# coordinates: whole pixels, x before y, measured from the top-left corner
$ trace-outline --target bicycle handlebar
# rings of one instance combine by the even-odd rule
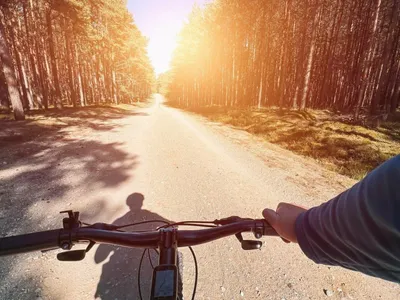
[[[52,248],[59,247],[59,237],[61,229],[56,230],[52,230],[33,233],[8,237],[0,238],[0,256],[22,253],[40,250],[44,250]]]
[[[82,242],[95,242],[103,244],[110,244],[134,248],[157,248],[160,242],[161,235],[161,231],[137,232],[124,232],[96,229],[88,227],[82,227],[73,229],[60,229],[0,238],[0,256],[15,254],[34,251],[52,249],[59,247],[66,250],[71,248],[73,243]],[[178,247],[194,246],[239,233],[244,232],[253,232],[258,238],[262,235],[273,236],[277,236],[276,231],[264,220],[250,220],[250,219],[212,228],[196,230],[176,230]]]

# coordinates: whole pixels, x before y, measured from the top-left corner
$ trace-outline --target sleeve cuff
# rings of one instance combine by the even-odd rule
[[[310,259],[317,263],[319,263],[316,256],[314,251],[307,237],[306,231],[306,227],[308,227],[308,224],[307,219],[309,211],[308,211],[301,213],[297,218],[295,224],[295,232],[297,239],[297,241],[301,249],[306,256]]]

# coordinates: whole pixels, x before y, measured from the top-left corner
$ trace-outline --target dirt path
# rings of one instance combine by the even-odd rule
[[[58,118],[57,125],[31,125],[30,131],[35,133],[35,137],[15,134],[11,141],[2,140],[0,150],[0,227],[2,236],[61,227],[60,209],[81,210],[83,220],[122,223],[147,219],[185,220],[190,219],[211,219],[232,215],[259,217],[264,206],[275,207],[279,201],[290,201],[308,205],[315,205],[328,199],[352,184],[351,180],[325,170],[310,160],[302,158],[250,135],[162,105],[156,105],[133,112],[87,110],[66,118]],[[199,263],[200,271],[197,299],[399,299],[400,289],[397,285],[341,269],[315,265],[304,256],[296,245],[286,245],[278,239],[266,239],[262,251],[244,252],[233,237],[195,248]],[[141,251],[104,246],[96,246],[81,263],[68,263],[56,261],[56,252],[33,253],[0,259],[0,299],[137,299],[137,270]],[[185,295],[189,298],[193,284],[193,263],[188,251],[183,250]],[[143,295],[148,293],[146,286],[150,279],[150,264],[146,261],[143,282]],[[138,193],[144,196],[143,204]],[[329,290],[327,297],[323,290]]]

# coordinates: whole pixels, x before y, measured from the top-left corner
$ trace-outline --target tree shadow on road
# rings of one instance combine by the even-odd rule
[[[37,203],[43,201],[51,205],[60,200],[67,193],[83,187],[89,192],[92,188],[113,188],[131,178],[131,171],[136,168],[138,161],[137,155],[126,152],[122,149],[124,143],[104,143],[97,141],[75,139],[67,138],[60,141],[56,144],[43,140],[25,144],[19,152],[17,149],[8,155],[0,155],[0,162],[7,163],[0,165],[0,216],[0,235],[9,233],[11,228],[16,227],[20,230],[37,228],[38,223],[32,228],[26,214],[27,210]],[[43,218],[48,217],[43,214]]]
[[[108,300],[123,299],[139,299],[138,280],[138,273],[140,261],[143,253],[143,249],[127,248],[108,245],[102,245],[97,248],[94,259],[97,264],[104,262],[111,255],[109,260],[102,266],[102,272],[95,295],[96,299]],[[143,209],[142,208],[144,197],[141,193],[133,193],[125,200],[130,210],[124,215],[113,222],[112,224],[121,225],[151,220],[157,220],[162,222],[144,224],[132,227],[132,231],[141,230],[154,230],[164,222],[169,222],[156,213]],[[155,267],[158,263],[158,256],[155,251],[150,249],[148,254],[145,255],[141,269],[140,282],[141,280],[141,290],[143,299],[149,299],[151,290],[151,281],[153,269],[151,263]]]
[[[63,110],[54,110],[44,111],[36,110],[30,112],[28,118],[24,121],[15,121],[7,119],[0,119],[0,146],[8,146],[22,143],[30,141],[34,139],[55,136],[59,139],[62,134],[63,129],[68,129],[68,127],[78,127],[82,129],[90,129],[98,131],[111,130],[117,126],[110,121],[121,119],[125,117],[132,116],[140,117],[149,115],[147,113],[133,110],[128,110],[111,107],[85,107],[83,108],[67,108]]]
[[[0,136],[0,237],[37,231],[59,228],[61,224],[58,211],[71,208],[80,201],[85,201],[85,194],[90,195],[91,191],[103,188],[115,188],[133,177],[133,170],[137,167],[138,159],[137,155],[127,152],[123,142],[110,142],[106,139],[96,138],[92,133],[99,133],[121,126],[115,123],[111,124],[104,113],[101,121],[96,117],[88,117],[77,124],[71,135],[71,125],[62,117],[63,124],[50,124],[30,121],[14,122],[0,120],[0,127],[5,129]],[[19,256],[3,257],[0,262],[0,298],[7,294],[6,299],[32,299],[36,297],[35,289],[40,288],[41,284],[38,280],[39,273],[34,271],[35,261],[31,259],[41,254],[32,253]],[[15,276],[21,258],[29,271]],[[112,119],[125,117],[124,113],[113,113],[108,116]],[[83,197],[75,200],[74,204],[65,201],[72,197]],[[90,115],[92,110],[83,110],[84,114]],[[76,190],[85,191],[77,195]],[[32,287],[26,289],[22,292],[23,287]]]

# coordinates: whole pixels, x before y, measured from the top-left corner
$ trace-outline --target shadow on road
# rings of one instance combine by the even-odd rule
[[[138,273],[140,261],[143,251],[142,249],[126,248],[103,244],[98,247],[94,259],[96,264],[103,263],[110,256],[109,260],[102,266],[102,272],[95,295],[96,299],[108,300],[123,299],[139,299],[138,280]],[[127,213],[113,222],[114,225],[122,225],[144,221],[153,220],[157,220],[162,222],[144,224],[132,227],[131,231],[154,230],[164,222],[169,222],[159,215],[148,210],[142,209],[144,197],[141,193],[133,193],[126,198],[126,203],[129,208]],[[158,263],[158,256],[154,250],[149,250],[150,256],[146,254],[143,261],[140,278],[141,284],[141,290],[143,299],[149,299],[150,295],[152,272],[153,272],[152,263],[155,267]]]
[[[138,157],[125,149],[123,142],[111,142],[100,135],[98,139],[94,139],[93,134],[102,131],[108,131],[119,125],[109,121],[134,115],[142,116],[142,114],[115,109],[97,108],[71,109],[66,115],[61,112],[50,112],[51,117],[45,115],[42,123],[30,120],[18,122],[0,120],[0,127],[4,129],[0,134],[0,237],[37,231],[58,228],[61,224],[58,210],[71,208],[80,201],[85,201],[85,196],[100,188],[114,188],[132,178],[132,171],[138,166]],[[35,290],[41,287],[38,273],[32,270],[33,257],[38,257],[39,253],[5,257],[0,259],[0,299],[32,299],[36,297]],[[23,260],[30,271],[23,274],[14,268]],[[74,199],[71,195],[78,189],[83,192],[77,195],[83,199]],[[21,276],[12,275],[17,273]]]

